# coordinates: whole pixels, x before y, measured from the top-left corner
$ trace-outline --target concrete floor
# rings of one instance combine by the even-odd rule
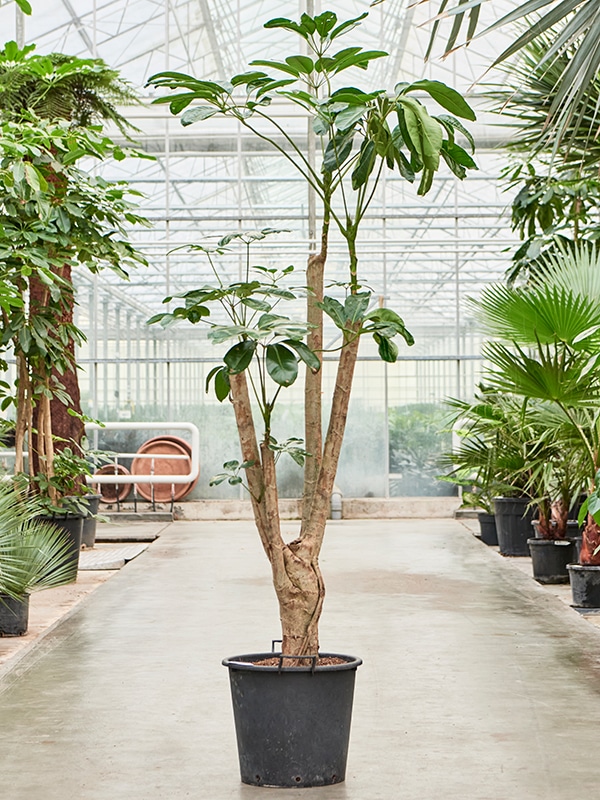
[[[567,800],[598,797],[597,733],[600,716],[600,630],[477,541],[460,521],[439,520],[347,521],[331,523],[321,561],[329,590],[321,631],[322,649],[360,655],[365,662],[358,672],[347,782],[332,788],[295,790],[256,789],[239,783],[227,674],[220,662],[224,656],[266,649],[279,632],[267,565],[250,522],[177,522],[167,526],[150,548],[104,584],[0,681],[0,796],[5,800],[250,800],[263,796],[269,800]]]

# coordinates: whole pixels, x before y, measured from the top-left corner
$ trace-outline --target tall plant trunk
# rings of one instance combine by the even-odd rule
[[[54,450],[59,451],[73,443],[80,444],[84,434],[84,425],[80,417],[82,413],[79,383],[75,365],[75,344],[70,338],[66,346],[69,365],[62,374],[55,367],[48,377],[51,382],[60,384],[69,399],[68,405],[54,395],[50,401],[51,434],[54,438]],[[32,274],[30,281],[30,306],[32,315],[39,308],[44,308],[48,302],[48,288]],[[55,310],[56,327],[73,324],[74,306],[73,296],[66,294],[61,308]],[[40,471],[41,466],[37,457],[41,444],[38,440],[40,425],[41,404],[35,404],[33,410],[33,425],[34,429],[33,442],[33,467],[35,472]],[[71,267],[67,263],[60,271],[60,277],[71,284]],[[69,409],[73,410],[78,416],[69,415]]]
[[[324,595],[324,587],[318,563],[318,551],[314,551],[314,545],[299,538],[286,545],[281,534],[274,456],[267,439],[258,446],[246,376],[244,372],[230,376],[231,396],[235,414],[243,460],[253,463],[246,470],[254,517],[262,544],[271,566],[273,583],[279,604],[283,643],[282,650],[287,656],[314,654],[318,652],[318,621]]]
[[[310,518],[312,504],[322,460],[322,378],[323,368],[321,364],[321,369],[315,372],[307,367],[305,375],[304,401],[305,417],[304,423],[305,431],[305,449],[309,454],[305,460],[302,505],[302,531],[306,527]],[[318,355],[322,362],[323,340],[323,312],[318,304],[322,303],[324,294],[324,275],[328,249],[328,240],[330,224],[330,208],[329,210],[331,177],[329,177],[325,190],[324,216],[321,231],[321,241],[320,252],[310,255],[307,266],[307,284],[309,291],[307,298],[307,320],[310,327],[307,337],[307,346]]]

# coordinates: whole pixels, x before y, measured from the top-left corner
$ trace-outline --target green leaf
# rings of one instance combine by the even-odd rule
[[[339,112],[335,117],[335,124],[339,131],[346,131],[354,126],[365,114],[369,109],[365,106],[355,106],[353,105]]]
[[[260,300],[256,298],[242,298],[242,304],[254,310],[267,312],[271,311],[272,306],[264,300]]]
[[[331,31],[330,36],[331,40],[332,40],[345,33],[348,32],[358,25],[360,22],[368,16],[368,12],[363,12],[361,15],[355,18],[345,21],[336,27]]]
[[[307,33],[300,24],[289,19],[285,18],[274,18],[264,24],[264,28],[270,29],[271,28],[281,28],[292,31],[300,35],[306,39],[307,37]]]
[[[440,123],[430,117],[425,106],[411,98],[400,96],[397,103],[402,106],[404,113],[404,119],[409,138],[424,167],[433,172],[437,171],[443,142],[442,129]]]
[[[280,386],[289,386],[293,384],[297,377],[298,373],[298,363],[296,357],[288,348],[281,344],[272,344],[267,346],[266,351],[266,362],[267,370],[271,378]]]
[[[300,341],[289,339],[287,339],[282,343],[294,349],[301,359],[309,368],[315,372],[320,371],[321,363],[318,357],[307,345]]]
[[[355,323],[363,319],[363,317],[368,307],[371,297],[371,292],[363,292],[361,293],[351,294],[347,296],[344,306],[344,314],[346,322]]]
[[[475,112],[458,92],[439,81],[422,79],[413,83],[404,91],[426,91],[437,103],[450,112],[468,120],[475,121],[476,117]]]
[[[198,121],[207,119],[213,116],[217,113],[217,109],[207,106],[199,106],[188,110],[181,116],[181,124],[184,126],[188,126]]]
[[[286,62],[291,68],[296,70],[298,74],[311,74],[314,70],[314,63],[310,57],[302,55],[293,55],[295,56],[290,56],[285,59]]]
[[[390,363],[395,363],[398,355],[398,348],[396,344],[388,338],[377,333],[373,333],[373,337],[378,345],[378,352],[383,361]]]
[[[23,13],[27,15],[32,15],[32,8],[28,0],[16,0],[16,3]]]
[[[460,121],[448,115],[438,115],[436,119],[450,126],[454,129],[459,131],[467,140],[471,147],[471,152],[475,153],[475,142],[473,136],[467,128],[460,123]]]
[[[339,329],[344,330],[345,326],[345,319],[344,308],[340,302],[332,297],[325,296],[322,303],[316,303],[333,321]]]
[[[361,146],[361,150],[357,164],[352,174],[352,186],[355,191],[365,184],[373,170],[375,163],[376,155],[374,142],[370,140],[365,140]]]
[[[317,32],[321,38],[326,38],[331,31],[337,21],[337,15],[331,11],[325,11],[315,17],[314,21]],[[333,39],[334,37],[332,32],[330,39]]]
[[[298,69],[289,65],[286,63],[264,60],[255,60],[250,63],[251,66],[263,66],[282,71],[295,77],[299,77],[300,73]]]
[[[580,527],[584,524],[588,513],[588,498],[586,498],[582,504],[578,514],[578,523]]]
[[[350,155],[352,151],[355,132],[352,128],[351,130],[341,133],[336,133],[333,138],[329,141],[325,150],[322,165],[322,171],[331,173],[340,168]]]
[[[460,146],[449,142],[443,142],[443,150],[455,161],[462,166],[473,169],[478,169],[477,165],[471,156]]]
[[[251,362],[257,346],[256,341],[246,340],[235,344],[224,356],[224,361],[231,373],[236,374],[240,373],[247,369]]]
[[[215,393],[219,401],[222,402],[228,397],[230,390],[230,383],[227,368],[221,367],[215,374]]]

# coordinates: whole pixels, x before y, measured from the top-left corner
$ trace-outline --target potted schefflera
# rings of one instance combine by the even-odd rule
[[[266,29],[277,29],[272,46],[279,52],[282,35],[294,34],[299,42],[284,61],[254,61],[249,71],[219,82],[171,72],[154,75],[149,84],[174,91],[154,102],[167,103],[185,126],[213,117],[227,117],[272,146],[304,180],[296,202],[305,203],[307,187],[321,207],[316,216],[322,223],[317,251],[310,256],[302,279],[291,277],[291,268],[253,267],[249,246],[274,231],[236,233],[219,239],[212,248],[207,242],[193,244],[191,250],[210,260],[216,281],[181,295],[181,305],[151,320],[166,325],[182,322],[206,323],[213,343],[224,345],[223,363],[212,369],[207,379],[221,401],[230,398],[236,420],[242,456],[227,462],[218,479],[245,486],[251,499],[256,527],[270,565],[282,623],[281,652],[245,654],[228,659],[242,781],[255,785],[298,787],[333,784],[344,781],[355,672],[361,661],[356,657],[320,652],[318,625],[325,593],[319,560],[343,438],[359,344],[364,335],[373,336],[382,360],[395,363],[398,352],[396,337],[413,342],[401,318],[364,288],[359,273],[357,248],[359,232],[384,169],[396,170],[407,181],[418,181],[418,194],[427,194],[439,166],[445,163],[460,179],[475,165],[471,155],[456,142],[457,130],[472,145],[472,138],[457,117],[474,120],[474,112],[457,92],[437,81],[400,82],[393,90],[364,91],[357,87],[359,72],[387,53],[337,44],[368,15],[340,22],[331,10],[312,17],[304,13],[299,21],[280,18],[266,22]],[[297,536],[288,542],[281,535],[275,461],[287,455],[304,468],[302,519]],[[305,372],[304,435],[295,430],[284,442],[274,438],[273,422],[281,392],[297,380],[301,369]],[[336,330],[339,359],[331,397],[329,423],[323,438],[323,319]],[[348,272],[343,288],[336,282],[337,298],[324,293],[328,238],[332,227],[346,245]],[[311,121],[318,159],[305,154],[306,136],[286,128],[277,112],[269,113],[269,103],[294,103]],[[233,284],[218,259],[231,244],[245,248],[245,269]],[[286,312],[286,302],[297,305],[298,285],[306,286],[306,316],[298,322]],[[440,113],[433,117],[421,99],[428,94]],[[348,70],[353,76],[344,88],[339,77]],[[220,324],[223,308],[230,324]],[[262,420],[262,430],[257,430],[255,419]]]

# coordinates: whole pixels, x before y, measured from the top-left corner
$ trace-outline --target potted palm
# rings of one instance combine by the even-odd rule
[[[55,526],[39,520],[39,515],[42,509],[38,500],[34,498],[23,499],[9,482],[0,482],[0,636],[21,635],[27,632],[30,593],[41,589],[54,587],[73,581],[76,569],[71,558],[71,545],[64,533]]]
[[[536,506],[534,499],[537,490],[531,465],[542,456],[539,432],[525,414],[525,408],[520,398],[501,393],[486,386],[480,386],[473,401],[451,400],[447,402],[453,410],[454,429],[460,442],[452,452],[447,453],[441,464],[450,470],[443,479],[463,485],[463,496],[466,502],[484,510],[479,516],[483,540],[488,544],[498,544],[502,556],[528,555],[527,543]]]
[[[268,21],[264,27],[299,36],[303,54],[293,52],[282,61],[254,61],[249,71],[225,81],[202,80],[180,73],[162,73],[151,78],[150,84],[174,92],[155,101],[167,103],[185,126],[217,116],[233,119],[247,131],[267,142],[301,175],[313,198],[320,202],[320,248],[309,257],[306,274],[306,312],[299,322],[284,312],[286,300],[293,304],[299,295],[289,284],[289,269],[252,268],[249,256],[242,279],[230,284],[218,269],[219,251],[238,240],[248,249],[255,233],[224,237],[212,248],[203,243],[194,247],[214,263],[216,283],[184,294],[180,306],[152,319],[165,325],[183,320],[208,323],[212,340],[227,347],[222,363],[210,372],[209,381],[220,400],[231,399],[239,434],[241,457],[227,463],[220,479],[247,486],[259,535],[271,567],[282,623],[281,653],[244,655],[228,659],[243,782],[261,785],[306,786],[336,783],[344,779],[354,672],[361,661],[355,657],[320,654],[318,626],[325,594],[319,559],[342,442],[359,343],[366,334],[373,336],[382,360],[395,362],[398,351],[395,337],[413,342],[399,314],[382,306],[361,283],[357,246],[360,228],[384,168],[395,169],[408,182],[420,177],[418,193],[427,193],[442,160],[462,179],[475,164],[470,154],[457,142],[458,133],[471,140],[458,118],[475,118],[464,98],[435,80],[398,85],[392,90],[365,91],[352,84],[340,87],[340,77],[348,70],[364,69],[387,54],[354,46],[337,50],[338,40],[349,33],[367,14],[341,22],[328,10],[313,17],[304,13],[299,21],[281,18]],[[281,534],[275,464],[278,458],[287,454],[304,467],[302,519],[298,536],[286,542]],[[272,432],[273,415],[282,392],[297,379],[302,365],[305,373],[305,433],[278,442]],[[327,431],[323,438],[322,371],[324,315],[337,330],[339,359]],[[330,229],[335,227],[347,249],[348,277],[337,297],[326,295],[324,276]],[[268,108],[273,99],[297,105],[311,121],[309,137],[318,156]],[[416,94],[429,95],[443,110],[432,117]],[[223,307],[230,324],[220,324],[210,316],[216,303]],[[254,412],[263,423],[261,433],[256,430]]]
[[[562,451],[567,471],[575,476],[571,499],[562,501],[562,516],[564,520],[564,507],[572,501],[580,475],[585,475],[585,488],[590,495],[580,511],[580,523],[586,518],[579,565],[571,567],[571,581],[576,606],[599,601],[589,599],[586,589],[578,590],[576,583],[592,580],[600,568],[600,526],[593,515],[599,515],[596,503],[598,469],[600,465],[600,382],[596,365],[600,357],[600,252],[580,245],[573,250],[546,255],[543,272],[531,277],[526,287],[510,287],[500,284],[488,286],[477,305],[480,319],[490,334],[499,338],[485,345],[484,354],[492,366],[486,379],[497,391],[515,394],[532,406],[539,422]]]

